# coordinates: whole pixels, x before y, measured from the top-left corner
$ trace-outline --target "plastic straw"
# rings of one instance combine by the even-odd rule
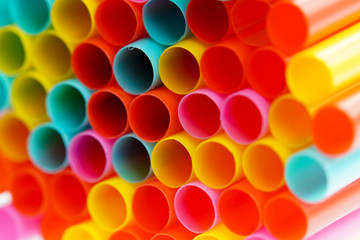
[[[277,140],[283,144],[292,148],[302,148],[308,145],[312,142],[311,129],[311,125],[313,116],[313,112],[312,108],[308,108],[303,104],[297,100],[290,94],[286,94],[279,97],[272,102],[270,107],[269,114],[269,128],[271,133]]]
[[[271,99],[275,98],[288,91],[286,83],[285,73],[286,65],[290,58],[284,54],[277,49],[271,46],[266,46],[255,49],[246,60],[246,68],[248,82],[251,87],[259,93],[264,96]]]
[[[360,165],[359,158],[360,150],[358,150],[342,157],[332,158],[327,157],[318,152],[314,147],[310,147],[298,152],[291,156],[286,165],[285,170],[285,179],[288,187],[297,197],[308,203],[316,203],[324,200],[359,178]]]
[[[96,34],[95,23],[94,18],[96,9],[100,2],[96,0],[56,0],[53,5],[51,11],[51,21],[56,32],[62,37],[68,41],[76,43],[81,42],[95,35]]]
[[[3,116],[1,116],[0,121],[0,146],[1,150],[5,156],[9,158],[9,160],[16,162],[26,162],[28,159],[27,146],[26,148],[27,143],[27,139],[30,131],[28,126],[13,112],[9,111],[10,112],[5,112]]]
[[[134,134],[127,134],[117,139],[113,146],[112,151],[112,161],[114,169],[119,176],[126,181],[133,183],[141,182],[145,180],[151,176],[152,172],[150,160],[151,153],[155,143],[147,142],[142,140]]]
[[[205,232],[209,230],[218,224],[220,220],[218,213],[218,202],[221,191],[210,188],[197,181],[181,186],[176,193],[174,201],[175,213],[181,223],[189,230],[195,233],[201,233]]]
[[[198,235],[194,233],[185,228],[182,224],[178,223],[178,224],[172,226],[161,232],[154,235],[151,239],[152,240],[184,240],[193,239],[193,238]]]
[[[149,0],[145,5],[143,9],[143,13],[144,25],[151,38],[160,43],[164,45],[172,45],[190,36],[191,32],[187,24],[186,19],[186,14],[187,6],[190,0]]]
[[[261,228],[263,224],[263,207],[266,202],[270,197],[275,196],[279,192],[272,192],[270,193],[262,192],[256,189],[246,180],[242,180],[235,184],[224,190],[220,196],[219,203],[219,214],[221,219],[226,227],[231,231],[236,234],[244,236],[252,234]]]
[[[12,26],[8,26],[10,27],[5,27],[0,29],[0,71],[2,71],[6,74],[10,75],[14,75],[30,67],[30,60],[29,53],[31,46],[31,42],[32,42],[31,38],[18,29]]]
[[[206,45],[195,38],[189,38],[167,48],[162,54],[159,60],[159,71],[160,77],[163,83],[167,88],[175,93],[180,94],[187,94],[204,85],[203,79],[200,70],[200,60],[202,55],[206,48]]]
[[[155,180],[148,183],[142,185],[137,188],[134,194],[132,205],[132,210],[135,219],[138,224],[146,231],[156,233],[160,232],[165,229],[172,224],[179,224],[175,215],[174,208],[173,204],[176,191],[176,189],[172,189]]]
[[[267,17],[267,29],[271,42],[279,49],[281,49],[286,52],[295,52],[323,39],[332,34],[346,27],[355,22],[359,19],[360,9],[360,3],[355,0],[349,0],[343,1],[331,0],[324,2],[315,3],[310,0],[301,1],[297,0],[291,0],[289,1],[281,1],[275,5],[270,11]]]
[[[45,76],[50,83],[54,83],[67,78],[72,74],[71,65],[71,53],[73,49],[73,46],[63,41],[57,33],[52,30],[48,30],[38,36],[37,37],[34,42],[32,55],[32,59],[34,66],[38,72]]]
[[[357,82],[360,76],[356,62],[360,55],[360,23],[354,25],[303,51],[293,56],[288,65],[286,71],[287,84],[290,90],[295,97],[302,102],[308,105],[316,104],[327,99],[331,96]],[[356,4],[360,7],[359,3]]]
[[[329,103],[317,110],[312,121],[312,134],[316,147],[322,152],[328,155],[336,155],[345,154],[357,149],[360,143],[359,132],[359,125],[358,117],[360,113],[357,106],[360,102],[359,95],[360,87],[357,86],[345,92],[337,97]]]
[[[177,108],[182,96],[173,93],[164,87],[162,87],[136,97],[132,102],[129,109],[129,121],[131,128],[136,135],[146,141],[153,142],[159,141],[161,139],[181,131],[182,128],[178,118]]]
[[[252,90],[247,88],[234,93],[230,95],[225,99],[221,113],[221,122],[226,133],[235,141],[241,144],[248,144],[259,139],[268,132],[268,120],[269,102],[259,94]]]
[[[60,127],[66,130],[78,131],[88,125],[88,118],[86,112],[86,105],[91,94],[93,92],[87,88],[80,83],[77,79],[72,79],[56,84],[51,90],[48,94],[46,100],[46,106],[47,112],[51,120]]]
[[[207,186],[216,189],[222,189],[227,187],[236,181],[244,177],[242,166],[242,157],[245,147],[233,141],[224,133],[204,141],[198,145],[195,151],[193,159],[193,166],[195,174],[199,180]]]
[[[209,231],[205,233],[199,235],[193,238],[193,240],[241,240],[245,238],[232,232],[227,228],[223,225],[218,225],[220,226],[215,227]]]
[[[0,235],[2,239],[14,240],[19,239],[29,239],[33,237],[38,237],[40,230],[40,217],[29,217],[21,215],[14,207],[13,205],[8,205],[8,206],[0,208],[0,223],[1,221],[0,230]]]
[[[147,35],[143,24],[142,11],[143,5],[140,1],[118,0],[107,0],[100,3],[96,11],[95,20],[97,29],[102,37],[108,42],[115,45],[119,46],[123,46],[132,42]]]
[[[262,228],[256,232],[246,237],[245,240],[276,240],[276,238],[264,227]]]
[[[65,231],[62,237],[62,240],[86,239],[99,240],[107,239],[110,235],[111,233],[101,228],[91,220],[89,220],[72,226],[65,230]]]
[[[131,94],[141,94],[146,92],[161,85],[161,82],[158,71],[158,63],[160,56],[166,47],[157,43],[153,40],[149,38],[146,38],[133,42],[119,50],[115,57],[113,67],[114,74],[118,84],[127,92]]]
[[[203,139],[209,138],[214,136],[222,130],[220,118],[220,110],[225,97],[223,94],[219,94],[207,88],[203,88],[192,92],[183,97],[179,104],[178,110],[178,114],[180,122],[185,131],[194,137],[198,138]]]
[[[270,44],[266,28],[266,17],[268,13],[272,6],[269,1],[265,0],[238,0],[232,9],[231,14],[231,20],[232,26],[238,38],[245,43],[252,46],[264,46]]]
[[[110,240],[120,240],[124,239],[135,240],[149,240],[154,235],[150,233],[145,231],[141,228],[136,225],[133,226],[129,227],[126,227],[118,231],[113,233],[109,239]]]
[[[104,178],[109,176],[112,172],[111,151],[114,141],[102,137],[92,130],[87,130],[74,136],[71,141],[68,148],[68,153],[69,163],[73,171],[78,177],[86,182],[95,183]]]
[[[52,173],[57,173],[65,169],[68,165],[67,148],[69,144],[72,137],[75,133],[70,134],[52,123],[46,123],[40,125],[33,129],[28,138],[27,143],[27,147],[30,158],[33,164],[43,172]]]
[[[66,229],[74,224],[74,222],[70,222],[59,217],[55,212],[50,210],[51,211],[46,211],[42,219],[41,224],[41,232],[44,239],[49,240],[61,240],[61,238],[63,234]]]
[[[265,225],[276,238],[283,239],[301,239],[312,235],[317,232],[318,232],[330,224],[345,216],[355,210],[359,208],[360,192],[360,181],[357,181],[337,193],[325,201],[318,204],[311,205],[303,203],[295,198],[288,192],[275,196],[267,202],[264,208],[264,221]]]
[[[0,3],[0,27],[6,26],[11,24],[14,21],[11,18],[9,10],[10,0],[1,0]]]
[[[233,6],[235,1],[229,1],[207,0],[191,0],[188,5],[186,14],[187,20],[189,27],[195,36],[200,40],[207,43],[214,43],[222,40],[234,33],[231,25],[230,18],[231,10]]]
[[[243,43],[235,37],[231,37],[208,47],[203,54],[201,59],[200,68],[202,74],[206,85],[213,90],[220,93],[230,93],[239,90],[245,86],[246,82],[245,61],[250,53],[251,48]]]
[[[285,165],[290,155],[294,153],[294,150],[290,149],[279,142],[272,137],[266,137],[255,142],[249,145],[246,149],[243,156],[242,164],[244,173],[246,177],[253,186],[261,191],[267,192],[271,192],[275,191],[280,188],[285,184],[284,175],[284,171]]]
[[[12,195],[13,203],[14,207],[21,213],[28,216],[38,216],[44,213],[48,206],[48,194],[47,190],[48,184],[48,176],[44,174],[29,166],[24,167],[16,169],[13,176],[11,180],[9,189]],[[23,187],[26,186],[26,188]]]
[[[31,126],[35,126],[40,123],[48,121],[49,119],[47,115],[45,104],[46,95],[49,90],[49,86],[46,82],[45,78],[34,72],[24,72],[14,79],[12,84],[11,91],[11,102],[15,113],[28,124]]]
[[[185,132],[181,132],[161,140],[156,144],[153,150],[151,158],[151,163],[154,173],[158,180],[167,186],[173,188],[177,188],[195,179],[195,175],[193,171],[192,159],[197,145],[202,141],[198,139],[191,136]]]
[[[90,214],[95,223],[106,230],[111,231],[121,230],[120,229],[133,223],[132,202],[133,196],[136,189],[137,185],[128,183],[118,177],[114,177],[107,180],[97,183],[90,191],[88,197],[87,203]]]
[[[117,51],[118,51],[118,47],[112,46],[102,39],[98,37],[99,38],[93,38],[79,44],[75,49],[71,57],[72,66],[75,74],[79,80],[87,87],[91,89],[96,90],[115,83],[115,79],[112,72],[112,68],[113,60]]]
[[[56,213],[63,218],[71,222],[77,221],[88,217],[88,213],[87,206],[86,202],[88,193],[92,185],[84,182],[77,178],[73,172],[69,169],[68,169],[52,177],[49,183],[49,200],[51,205]]]
[[[38,34],[46,29],[50,26],[50,12],[52,5],[55,0],[37,0],[33,1],[23,0],[9,0],[9,9],[11,17],[15,24],[19,26],[22,30],[28,34],[33,35]]]
[[[13,79],[12,77],[9,77],[1,73],[0,74],[0,111],[10,107],[10,89]]]
[[[133,96],[128,94],[118,87],[112,86],[101,89],[92,94],[88,102],[87,107],[87,113],[89,120],[90,124],[95,131],[101,135],[107,138],[116,138],[130,131],[130,126],[128,120],[128,113],[130,104],[133,99]]]

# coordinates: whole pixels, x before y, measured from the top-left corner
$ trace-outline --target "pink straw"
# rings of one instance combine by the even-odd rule
[[[74,173],[80,178],[86,182],[92,183],[97,182],[107,176],[109,176],[112,171],[111,152],[112,147],[114,140],[107,139],[103,137],[98,134],[93,130],[87,130],[76,135],[71,141],[68,149],[69,163]]]

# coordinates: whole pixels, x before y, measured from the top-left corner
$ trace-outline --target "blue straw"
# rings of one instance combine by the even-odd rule
[[[308,148],[296,153],[290,157],[285,167],[285,179],[288,186],[292,193],[302,200],[309,203],[316,203],[324,200],[359,178],[360,178],[360,149],[341,157],[332,158],[325,156],[320,153],[313,147]]]
[[[149,0],[143,8],[143,19],[144,25],[146,29],[149,34],[153,39],[161,44],[168,45],[172,45],[190,36],[191,32],[187,24],[186,19],[186,12],[187,6],[190,0]]]
[[[119,85],[128,93],[138,95],[146,92],[162,84],[158,72],[158,62],[161,54],[165,50],[166,46],[161,45],[149,38],[145,38],[132,43],[120,49],[116,55],[114,60],[113,67],[115,77]]]

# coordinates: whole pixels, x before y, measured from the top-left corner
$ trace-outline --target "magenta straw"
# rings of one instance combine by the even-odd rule
[[[179,220],[186,228],[192,232],[197,233],[201,233],[205,232],[209,230],[215,226],[220,222],[220,218],[218,212],[218,202],[221,191],[210,188],[203,184],[199,180],[194,182],[181,186],[176,193],[174,201],[174,206],[176,215]]]
[[[114,140],[107,139],[103,137],[98,134],[93,130],[87,130],[74,136],[69,145],[68,151],[69,163],[74,173],[81,179],[86,182],[95,183],[108,176],[112,173],[111,151]]]
[[[221,121],[224,129],[230,138],[241,144],[249,144],[259,139],[268,133],[268,115],[270,104],[266,99],[252,89],[247,88],[234,93],[228,96],[224,101],[221,114]]]
[[[30,217],[21,215],[15,208],[13,205],[8,205],[0,209],[0,239],[5,240],[24,240],[34,238],[40,235],[40,225],[41,217]]]
[[[204,139],[209,138],[214,136],[222,130],[221,122],[220,117],[220,110],[226,95],[218,93],[207,88],[202,88],[190,93],[183,97],[179,104],[178,109],[178,114],[180,122],[185,131],[192,136],[197,138]]]

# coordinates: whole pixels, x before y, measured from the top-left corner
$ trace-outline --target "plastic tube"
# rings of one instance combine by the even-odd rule
[[[106,231],[90,220],[87,221],[83,222],[72,226],[65,230],[65,231],[62,237],[62,240],[87,239],[96,240],[100,240],[107,239],[111,234],[110,232]]]
[[[32,54],[32,58],[33,64],[37,71],[46,77],[47,81],[54,83],[67,78],[72,74],[71,65],[71,53],[73,49],[73,45],[64,42],[56,32],[52,30],[48,30],[43,33],[36,38],[34,42]]]
[[[95,35],[96,34],[95,21],[95,11],[98,6],[100,1],[94,0],[56,0],[53,5],[51,11],[51,21],[56,32],[62,37],[66,40],[71,42],[78,43],[83,41]]]
[[[193,155],[197,146],[200,142],[202,141],[198,139],[191,136],[184,131],[161,140],[156,144],[153,150],[151,158],[151,163],[154,174],[158,180],[167,186],[173,188],[177,188],[191,181],[195,180],[195,175],[193,170],[192,161]]]
[[[153,40],[149,38],[144,38],[130,44],[120,49],[116,55],[114,60],[113,67],[114,74],[118,84],[128,93],[138,95],[146,92],[161,85],[162,84],[159,76],[158,67],[158,63],[160,56],[166,47],[157,43]]]
[[[133,99],[133,97],[122,90],[120,87],[110,86],[97,91],[91,95],[87,105],[87,113],[89,120],[90,124],[95,131],[101,135],[107,138],[116,138],[130,131],[130,126],[128,122],[128,113],[130,104]]]
[[[156,233],[161,232],[169,226],[176,222],[177,219],[175,215],[173,203],[175,195],[177,189],[172,189],[155,180],[144,184],[138,187],[135,192],[133,198],[132,207],[132,211],[135,219],[139,226],[145,230],[149,232]]]
[[[206,48],[206,45],[194,37],[182,41],[174,45],[167,48],[162,54],[159,60],[159,71],[160,77],[163,83],[167,88],[175,93],[180,94],[186,94],[193,91],[198,88],[202,87],[204,83],[200,70],[200,59]]]
[[[334,0],[326,1],[326,3],[317,4],[310,0],[301,1],[299,0],[291,0],[289,1],[282,1],[274,5],[267,17],[267,29],[271,42],[278,48],[286,52],[295,52],[312,44],[317,42],[355,22],[359,19],[360,9],[360,2],[353,0],[340,1]]]
[[[49,183],[49,191],[48,189],[50,203],[56,213],[63,218],[71,222],[77,221],[88,217],[88,212],[86,202],[88,193],[92,185],[84,182],[77,178],[75,174],[69,169],[68,169],[52,177]]]
[[[23,216],[15,209],[13,205],[10,205],[0,208],[0,223],[1,221],[0,230],[0,236],[4,239],[12,240],[21,239],[29,239],[33,237],[39,236],[40,229],[40,217],[31,217]]]
[[[13,203],[14,207],[21,213],[28,216],[37,216],[43,214],[46,210],[48,206],[48,194],[47,190],[48,184],[48,176],[38,171],[29,165],[25,167],[16,169],[13,175],[11,180],[9,189],[12,195]],[[26,186],[26,188],[23,187]]]
[[[287,146],[295,149],[300,148],[307,146],[312,142],[311,129],[312,120],[313,116],[313,112],[312,108],[309,108],[297,100],[290,94],[286,94],[280,96],[272,102],[270,108],[268,118],[269,116],[269,129],[272,134],[278,141]]]
[[[290,149],[279,142],[272,137],[267,137],[259,140],[249,145],[246,149],[243,156],[242,165],[244,173],[246,177],[253,186],[261,191],[268,192],[272,192],[280,188],[285,184],[284,175],[284,171],[285,165],[290,155],[294,153],[294,150]]]
[[[119,47],[114,47],[98,37],[97,38],[93,38],[79,44],[75,49],[71,57],[72,66],[75,74],[79,80],[87,87],[91,89],[96,90],[115,83],[115,79],[112,72],[112,68],[113,60]]]
[[[323,202],[317,204],[311,205],[301,202],[288,192],[275,196],[267,202],[264,208],[264,221],[265,225],[276,238],[283,239],[300,239],[308,237],[321,230],[327,226],[355,210],[359,208],[360,192],[360,181],[356,181]]]
[[[9,4],[12,1],[8,0],[1,0],[0,3],[0,27],[6,26],[11,24],[14,21],[11,18],[9,10]]]
[[[268,101],[259,94],[252,90],[247,88],[234,93],[230,95],[225,99],[221,113],[221,122],[226,133],[235,141],[241,144],[249,144],[259,139],[268,133],[268,113],[270,105]]]
[[[118,177],[114,177],[107,180],[98,183],[90,190],[87,201],[88,209],[91,216],[95,223],[97,223],[101,227],[108,231],[112,231],[113,232],[120,229],[133,223],[132,202],[133,196],[136,189],[137,185],[128,183]]]
[[[193,239],[197,234],[194,233],[185,228],[182,224],[178,223],[178,224],[172,226],[159,233],[155,234],[151,239],[152,240],[186,240]]]
[[[260,191],[256,189],[246,180],[242,180],[235,184],[224,190],[220,196],[219,203],[219,213],[220,217],[224,224],[228,229],[234,233],[239,235],[246,236],[254,233],[262,227],[263,223],[263,207],[269,198],[278,194],[278,192],[274,192],[268,193]]]
[[[200,69],[206,85],[213,90],[220,93],[230,93],[239,90],[244,87],[246,83],[245,62],[252,49],[235,37],[231,37],[222,41],[219,43],[209,46],[205,51],[202,56],[200,64]]]
[[[192,92],[183,97],[180,102],[178,108],[178,114],[180,122],[184,130],[192,136],[197,138],[204,139],[212,137],[219,133],[222,129],[220,118],[220,111],[223,102],[225,98],[225,95],[217,93],[207,88],[203,88]]]
[[[8,191],[11,179],[15,168],[20,164],[16,164],[12,163],[0,150],[0,176],[2,176],[0,180],[0,196],[3,196],[4,192],[7,191]],[[10,200],[8,202],[10,205],[11,201],[11,196],[9,192],[10,198],[9,196]]]
[[[61,238],[63,234],[66,229],[74,224],[73,222],[70,222],[59,217],[55,212],[50,210],[51,211],[46,211],[42,219],[41,224],[41,232],[44,239],[49,240],[61,240]]]
[[[47,173],[52,173],[52,174],[60,172],[65,169],[68,165],[67,148],[69,144],[71,139],[75,133],[66,132],[61,128],[52,123],[46,123],[37,126],[30,134],[27,141],[27,147],[30,159],[35,166],[40,170]]]
[[[119,46],[123,46],[128,44],[134,41],[147,35],[143,24],[142,13],[143,4],[135,3],[131,1],[125,0],[107,0],[100,3],[96,11],[95,18],[96,26],[99,33],[106,41],[112,44]]]
[[[265,97],[273,99],[287,92],[288,92],[285,75],[286,65],[289,60],[289,56],[287,56],[281,52],[277,49],[271,46],[256,48],[249,56],[246,61],[245,70],[247,74],[247,79],[250,86],[256,91]]]
[[[321,107],[315,113],[312,123],[312,134],[315,146],[322,152],[328,155],[333,156],[349,153],[349,152],[357,149],[360,143],[359,129],[360,125],[358,118],[360,112],[357,106],[360,102],[359,93],[360,87],[357,86],[336,97],[329,103]]]
[[[55,0],[37,0],[33,1],[23,0],[13,0],[9,2],[9,9],[11,17],[15,24],[21,28],[25,32],[30,35],[34,35],[38,34],[46,29],[50,26],[50,12],[52,5]]]
[[[46,110],[45,103],[46,96],[50,86],[46,84],[46,80],[38,74],[34,72],[24,72],[14,79],[11,88],[11,96],[10,96],[13,109],[16,114],[28,124],[33,127],[41,123],[49,120]]]
[[[135,134],[145,141],[154,142],[158,141],[161,139],[181,131],[182,128],[178,118],[177,108],[182,96],[173,93],[164,87],[162,87],[136,97],[132,102],[129,109],[129,113],[128,117],[131,128]]]
[[[278,240],[264,227],[262,228],[256,232],[246,237],[245,240]]]
[[[360,209],[358,209],[341,218],[335,222],[324,228],[322,230],[308,238],[308,240],[325,239],[331,240],[335,240],[343,238],[348,239],[355,239],[360,235],[360,231],[358,225],[359,220],[360,222]]]
[[[228,228],[223,225],[218,225],[220,226],[217,226],[207,232],[201,234],[193,238],[193,240],[241,240],[245,238],[231,232]]]
[[[359,178],[360,165],[359,158],[360,150],[358,150],[342,157],[332,158],[327,157],[318,152],[315,148],[311,147],[296,153],[290,157],[285,167],[285,178],[287,185],[292,193],[300,199],[309,203],[316,203],[322,201]]]
[[[86,182],[93,183],[97,182],[110,175],[112,172],[111,151],[114,141],[102,137],[93,130],[87,130],[74,136],[71,141],[68,148],[68,153],[69,163],[74,173],[81,179]]]
[[[198,145],[195,151],[193,159],[193,166],[195,174],[199,180],[207,186],[216,189],[222,189],[227,187],[236,181],[244,177],[242,166],[243,153],[246,147],[238,144],[232,140],[224,133],[223,133],[214,137],[204,141]]]
[[[151,38],[163,45],[172,45],[177,43],[190,36],[191,32],[187,24],[186,19],[186,14],[187,6],[190,0],[169,0],[171,1],[163,0],[149,0],[145,5],[143,9],[143,17],[144,25]]]
[[[65,130],[69,130],[76,131],[85,127],[88,125],[88,118],[86,112],[86,105],[91,94],[93,92],[87,88],[76,79],[72,79],[56,84],[51,90],[48,94],[46,100],[46,108],[50,119],[57,125]]]
[[[11,85],[13,81],[13,77],[10,77],[5,75],[0,72],[0,111],[10,107],[10,91]]]
[[[1,48],[0,57],[0,71],[8,75],[14,75],[30,67],[31,64],[29,54],[31,48],[32,42],[32,38],[26,35],[18,29],[12,26],[8,26],[10,27],[5,27],[0,29],[0,50]]]
[[[149,240],[154,235],[145,231],[141,228],[136,225],[133,226],[129,227],[126,227],[118,231],[113,233],[109,239],[110,240]]]
[[[5,112],[3,116],[1,116],[0,121],[0,148],[4,155],[14,162],[26,162],[28,159],[27,146],[26,148],[27,143],[27,139],[30,131],[28,126],[13,112],[9,111],[10,112]]]
[[[265,46],[270,43],[266,29],[266,17],[268,13],[272,6],[269,1],[265,0],[238,0],[232,9],[231,14],[231,20],[232,26],[238,38],[245,43],[251,46],[257,46],[255,47]]]
[[[196,233],[201,233],[205,232],[209,230],[218,224],[220,220],[218,213],[218,202],[221,191],[210,188],[206,186],[198,181],[197,181],[181,186],[176,193],[174,201],[174,206],[176,215],[181,223],[190,231]]]
[[[155,143],[147,142],[142,140],[134,134],[127,134],[117,139],[113,146],[112,151],[112,162],[114,169],[119,176],[126,181],[132,183],[136,183],[144,181],[149,178],[152,174],[150,159],[153,147],[154,147]]]
[[[231,10],[235,2],[236,1],[229,1],[207,0],[190,0],[187,10],[186,15],[187,22],[193,34],[200,40],[207,43],[214,43],[222,40],[234,33],[231,24],[230,20]]]
[[[286,71],[287,84],[294,97],[307,105],[316,104],[334,95],[338,92],[357,82],[360,76],[356,62],[360,55],[360,23],[354,25],[311,47],[293,56],[288,65]],[[348,6],[352,9],[354,4],[360,7],[360,3],[354,3]]]

